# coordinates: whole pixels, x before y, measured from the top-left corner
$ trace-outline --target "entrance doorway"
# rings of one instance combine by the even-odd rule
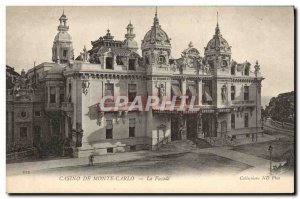
[[[41,127],[39,126],[34,126],[34,133],[33,142],[33,146],[38,147],[39,147],[40,142],[41,138]]]
[[[213,137],[212,127],[212,123],[213,121],[211,116],[205,115],[207,116],[203,116],[202,119],[202,121],[204,137]]]
[[[181,140],[180,129],[180,120],[178,115],[177,117],[175,116],[171,118],[171,141],[180,140]]]
[[[187,139],[191,140],[195,140],[197,137],[197,115],[193,115],[195,114],[191,115],[187,115],[186,117],[187,133]]]

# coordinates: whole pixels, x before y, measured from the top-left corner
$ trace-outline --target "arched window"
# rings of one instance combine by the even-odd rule
[[[150,64],[149,59],[149,57],[147,56],[145,56],[145,61],[146,65],[149,65]]]
[[[231,75],[235,75],[236,68],[235,65],[232,65],[231,68]]]

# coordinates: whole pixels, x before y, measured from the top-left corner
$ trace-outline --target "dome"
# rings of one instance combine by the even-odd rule
[[[54,39],[54,42],[60,41],[67,42],[71,42],[72,38],[69,33],[64,31],[59,31],[61,32],[58,32]]]
[[[142,48],[145,48],[146,46],[155,44],[167,47],[168,48],[170,48],[170,39],[164,30],[163,30],[159,24],[159,21],[156,13],[154,18],[154,22],[152,27],[151,28],[145,35],[143,40],[142,41]]]
[[[132,49],[138,49],[138,45],[136,41],[133,39],[127,39],[126,41],[125,39],[125,44],[124,44],[127,48]]]
[[[205,53],[203,54],[207,55],[219,53],[227,54],[231,54],[231,46],[229,46],[228,42],[224,39],[220,33],[220,30],[218,24],[217,25],[216,29],[215,34],[212,39],[208,42],[207,47],[205,49]]]

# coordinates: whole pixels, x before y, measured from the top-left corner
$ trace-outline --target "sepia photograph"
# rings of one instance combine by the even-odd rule
[[[149,6],[6,6],[6,13],[6,171],[6,192],[10,194],[19,193],[147,193],[246,194],[295,194],[295,133],[296,129],[295,96],[295,8],[291,6],[156,6]]]

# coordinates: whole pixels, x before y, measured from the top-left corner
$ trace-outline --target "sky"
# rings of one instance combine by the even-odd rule
[[[276,96],[280,93],[287,92],[294,90],[294,15],[292,7],[175,7],[169,7],[159,6],[158,15],[161,26],[171,39],[172,50],[171,55],[175,58],[179,58],[182,51],[186,49],[191,41],[203,57],[204,48],[212,37],[214,33],[217,21],[217,11],[219,15],[218,20],[221,33],[232,48],[232,58],[238,62],[248,61],[253,64],[250,69],[254,70],[255,61],[258,60],[261,67],[261,72],[265,79],[262,84],[262,97]],[[51,61],[53,40],[57,32],[58,20],[64,10],[68,18],[69,32],[72,37],[75,57],[79,55],[85,45],[90,50],[91,42],[106,34],[108,27],[112,35],[118,40],[123,40],[126,33],[126,27],[131,19],[139,47],[145,34],[152,27],[155,7],[146,6],[142,7],[65,7],[34,7],[7,7],[6,12],[6,64],[14,68],[18,73],[23,69],[27,70],[33,67],[34,63],[38,64]]]

